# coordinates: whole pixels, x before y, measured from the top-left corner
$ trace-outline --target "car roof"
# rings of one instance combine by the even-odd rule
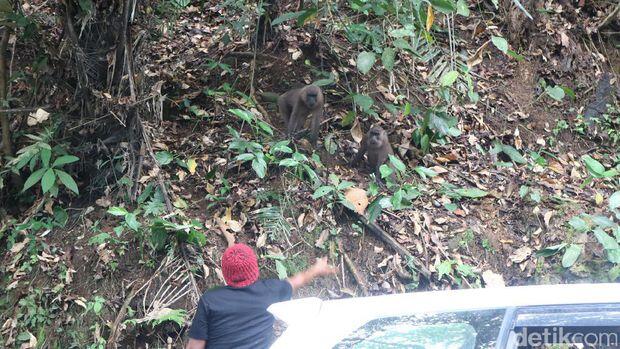
[[[526,286],[419,292],[368,297],[362,297],[324,301],[317,298],[305,298],[274,304],[268,309],[277,318],[287,323],[287,328],[271,348],[330,348],[347,335],[369,321],[380,318],[428,313],[451,312],[544,305],[620,303],[620,284],[608,283],[606,284],[567,284]]]

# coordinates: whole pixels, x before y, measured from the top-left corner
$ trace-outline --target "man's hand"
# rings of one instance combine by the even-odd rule
[[[335,268],[327,263],[327,257],[317,259],[314,265],[307,270],[299,273],[287,279],[292,287],[293,291],[298,289],[312,281],[315,277],[333,274],[337,271]]]
[[[327,259],[327,257],[321,257],[323,258],[318,258],[315,263],[311,268],[311,269],[315,275],[316,276],[322,276],[336,273],[336,268],[328,264]]]
[[[187,349],[205,349],[206,347],[206,340],[201,340],[190,338],[187,343],[186,348]]]

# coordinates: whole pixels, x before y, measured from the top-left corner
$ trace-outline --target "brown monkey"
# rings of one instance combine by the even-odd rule
[[[320,124],[323,114],[323,108],[324,100],[322,92],[318,86],[312,85],[308,85],[302,88],[293,89],[281,95],[277,101],[280,113],[285,125],[287,138],[293,136],[299,129],[303,128],[308,116],[312,114],[310,138],[312,145],[316,145]]]
[[[380,183],[381,179],[380,166],[388,160],[389,156],[394,154],[385,130],[379,126],[373,126],[363,138],[361,144],[360,149],[351,161],[351,165],[356,165],[362,158],[365,153],[366,153],[370,168],[374,171],[376,180]]]

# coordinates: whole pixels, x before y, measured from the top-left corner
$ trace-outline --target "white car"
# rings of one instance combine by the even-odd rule
[[[268,310],[278,319],[286,323],[286,329],[273,345],[271,349],[290,348],[457,348],[461,349],[478,348],[545,348],[550,344],[563,344],[562,348],[620,348],[620,284],[569,284],[422,292],[323,301],[317,298],[304,298],[273,304]]]

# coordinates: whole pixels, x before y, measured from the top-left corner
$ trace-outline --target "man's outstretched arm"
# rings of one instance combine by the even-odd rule
[[[206,347],[206,340],[202,340],[190,338],[189,341],[188,341],[185,349],[205,349]]]
[[[327,257],[322,257],[324,258],[317,259],[316,263],[312,267],[293,276],[287,279],[291,285],[293,290],[294,291],[306,285],[312,281],[316,277],[325,275],[334,274],[337,270],[332,266],[327,263]]]

